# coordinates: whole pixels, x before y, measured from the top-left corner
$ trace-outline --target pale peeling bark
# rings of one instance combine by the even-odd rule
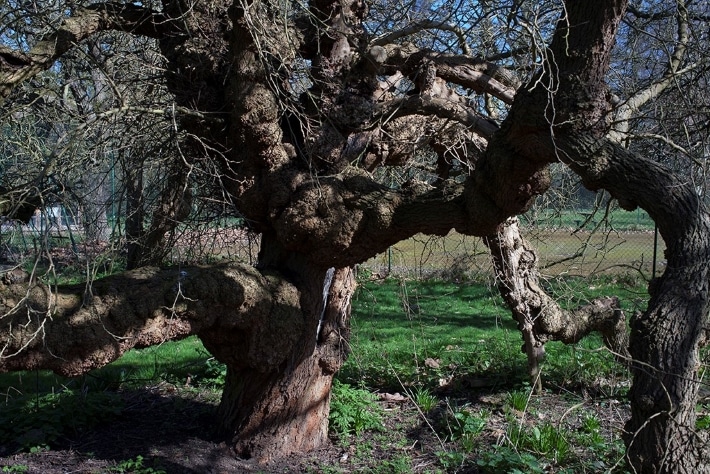
[[[226,264],[215,266],[175,268],[164,270],[148,267],[95,281],[90,284],[67,287],[54,287],[35,282],[0,286],[1,307],[0,330],[0,371],[47,369],[66,376],[75,376],[109,363],[133,347],[144,347],[197,333],[207,344],[218,335],[230,334],[233,339],[229,351],[230,360],[238,366],[268,369],[278,367],[301,338],[304,323],[300,307],[298,290],[278,276],[264,276],[251,267],[238,264]]]
[[[563,310],[553,298],[549,296],[539,284],[538,257],[531,245],[521,236],[517,218],[510,218],[501,227],[498,233],[483,239],[491,252],[498,286],[502,296],[510,308],[522,334],[524,342],[523,349],[527,356],[530,381],[538,393],[542,388],[540,365],[545,356],[544,345],[547,341],[556,340],[568,344],[574,344],[592,332],[600,332],[606,345],[614,354],[623,359],[628,358],[628,334],[625,317],[617,298],[599,298],[584,306],[572,311]]]

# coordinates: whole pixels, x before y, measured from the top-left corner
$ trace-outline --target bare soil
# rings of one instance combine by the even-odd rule
[[[385,429],[339,440],[334,435],[331,445],[321,450],[274,461],[271,465],[258,465],[248,460],[236,459],[227,444],[215,437],[210,428],[213,424],[213,413],[218,400],[216,393],[163,384],[143,389],[121,392],[126,407],[117,418],[110,423],[63,441],[61,445],[33,453],[10,454],[9,447],[0,447],[0,472],[25,472],[33,474],[136,472],[147,474],[163,471],[169,474],[242,473],[398,472],[397,462],[406,459],[410,473],[448,472],[479,473],[476,463],[477,451],[490,450],[505,442],[507,424],[512,416],[523,426],[547,421],[564,425],[571,432],[578,430],[583,416],[593,414],[601,421],[606,439],[616,439],[629,412],[626,404],[613,398],[584,396],[560,389],[548,391],[529,400],[529,410],[524,413],[511,412],[506,403],[507,392],[485,389],[462,396],[439,394],[440,403],[424,417],[410,399],[382,394],[379,403],[385,414]],[[465,464],[443,467],[436,453],[461,450],[455,443],[447,440],[441,423],[452,405],[464,406],[473,411],[483,410],[489,414],[485,430],[478,438],[477,449],[468,454]],[[574,446],[580,457],[586,456],[583,446]],[[141,466],[129,465],[127,461],[136,461],[141,456]],[[548,472],[556,472],[552,465]]]

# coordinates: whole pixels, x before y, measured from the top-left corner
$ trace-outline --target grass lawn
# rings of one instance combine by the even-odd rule
[[[403,387],[424,387],[432,389],[461,380],[481,386],[518,386],[525,383],[526,359],[521,350],[521,337],[509,312],[495,289],[484,283],[456,283],[440,281],[409,281],[401,278],[367,282],[360,287],[353,304],[352,328],[352,354],[338,376],[350,384],[364,384],[373,388],[394,390]],[[549,356],[543,373],[555,384],[564,385],[572,381],[593,383],[598,376],[616,375],[620,368],[613,361],[613,357],[604,349],[600,337],[590,336],[573,347],[553,342],[546,346]],[[615,294],[622,298],[624,309],[630,311],[641,309],[647,300],[642,282],[630,277],[595,278],[592,282],[584,279],[556,279],[547,282],[548,289],[562,305],[571,308],[584,304],[596,296]],[[592,367],[597,371],[606,373],[589,373]]]
[[[550,277],[565,276],[618,275],[635,272],[650,278],[653,270],[654,231],[617,232],[609,230],[596,232],[582,231],[577,232],[573,229],[553,229],[532,227],[523,229],[523,236],[532,243],[539,256],[539,266],[543,274]],[[385,252],[369,260],[363,266],[380,275],[394,275],[420,279],[433,277],[448,280],[469,278],[480,279],[491,273],[490,255],[480,238],[452,233],[444,237],[419,235],[398,243]],[[659,237],[656,254],[656,274],[664,269],[665,261],[663,255],[664,243]]]

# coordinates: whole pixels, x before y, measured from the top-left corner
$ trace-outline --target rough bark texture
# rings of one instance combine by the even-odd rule
[[[55,287],[35,282],[0,286],[2,308],[0,350],[0,371],[49,369],[66,376],[75,376],[113,361],[130,348],[149,346],[195,333],[208,340],[210,335],[231,331],[235,339],[233,358],[243,358],[244,363],[274,367],[281,363],[298,340],[304,324],[299,305],[298,290],[277,275],[263,276],[253,268],[236,263],[216,266],[175,268],[163,270],[153,267],[146,267],[85,285]]]
[[[691,186],[676,179],[670,170],[646,158],[632,154],[606,139],[606,93],[603,76],[608,66],[608,55],[614,41],[614,33],[625,7],[625,1],[610,1],[599,4],[568,3],[565,18],[560,22],[548,54],[554,61],[554,69],[535,79],[535,87],[523,88],[518,94],[500,136],[517,154],[532,162],[562,160],[583,178],[584,184],[591,189],[606,189],[627,209],[643,206],[655,220],[667,246],[668,267],[665,273],[650,285],[651,299],[647,310],[632,320],[630,350],[633,360],[632,417],[627,426],[628,459],[632,468],[639,472],[697,472],[705,469],[705,445],[695,429],[695,405],[698,387],[698,350],[705,340],[708,310],[707,265],[710,248],[710,214]],[[538,84],[552,85],[556,93],[552,95]]]
[[[300,336],[301,342],[284,362],[277,367],[251,366],[245,368],[240,360],[229,360],[226,385],[219,411],[223,431],[231,437],[237,454],[245,458],[256,457],[260,463],[288,453],[302,453],[323,445],[328,439],[328,416],[330,404],[330,392],[333,376],[343,363],[348,352],[348,334],[351,296],[356,288],[351,268],[329,269],[320,284],[323,300],[313,312],[305,313],[305,330]]]
[[[591,332],[599,332],[608,348],[623,359],[627,357],[628,335],[625,317],[616,298],[599,298],[584,306],[572,311],[565,311],[540,286],[536,252],[525,239],[521,237],[517,218],[510,218],[501,227],[496,235],[483,238],[491,253],[498,285],[502,296],[511,309],[513,316],[518,322],[524,341],[523,350],[528,358],[529,373],[532,386],[539,392],[542,387],[540,364],[545,357],[544,344],[550,340],[558,340],[568,344],[576,343]]]
[[[226,384],[219,409],[222,431],[231,439],[238,456],[265,462],[275,457],[297,452],[306,452],[327,442],[330,393],[333,377],[344,361],[348,353],[350,302],[356,286],[351,268],[330,269],[324,270],[315,268],[299,256],[281,252],[278,244],[267,236],[263,239],[259,265],[265,269],[277,267],[289,268],[288,277],[299,289],[295,306],[300,309],[299,326],[274,328],[273,337],[294,338],[294,344],[287,352],[280,348],[274,352],[267,346],[252,346],[252,351],[261,351],[277,359],[269,363],[266,357],[255,358],[251,364],[239,351],[234,352],[234,341],[237,336],[221,330],[204,332],[200,335],[206,347],[220,360],[226,363],[228,368]]]
[[[574,341],[593,328],[605,331],[608,344],[622,350],[622,316],[611,298],[566,314],[537,285],[534,253],[506,219],[522,212],[551,185],[548,164],[562,160],[578,173],[590,189],[607,189],[626,208],[644,207],[658,224],[667,246],[668,270],[650,286],[649,310],[633,320],[630,351],[635,361],[631,419],[627,426],[630,465],[639,472],[695,472],[701,469],[699,439],[693,429],[699,346],[703,344],[708,310],[709,213],[691,186],[679,181],[664,167],[628,152],[607,139],[609,105],[605,74],[626,1],[567,2],[541,67],[529,83],[521,88],[512,73],[471,55],[464,41],[461,55],[441,54],[402,40],[405,30],[370,39],[364,26],[369,4],[356,0],[320,0],[286,10],[282,2],[185,2],[165,0],[160,14],[137,5],[104,4],[79,9],[26,53],[0,48],[0,96],[4,101],[18,84],[48,68],[75,43],[108,28],[157,38],[167,62],[166,86],[175,100],[176,124],[183,133],[180,153],[147,232],[134,225],[140,245],[136,266],[164,253],[170,233],[190,209],[189,185],[193,168],[203,160],[214,162],[228,200],[264,238],[259,270],[227,265],[214,268],[143,269],[80,287],[61,289],[39,285],[2,287],[4,317],[0,340],[0,370],[46,368],[75,375],[113,360],[129,348],[197,333],[211,352],[228,365],[228,382],[221,406],[225,428],[239,454],[264,460],[324,443],[330,381],[347,353],[347,322],[353,285],[348,268],[419,232],[444,235],[452,229],[488,238],[500,276],[501,290],[522,326],[533,369],[546,339]],[[422,148],[435,154],[436,178],[426,183],[413,179],[396,187],[381,183],[370,173],[381,166],[409,166]],[[500,127],[478,114],[463,90],[494,96],[512,108]],[[293,91],[292,82],[302,64],[309,64],[307,91]],[[454,160],[469,173],[465,179],[452,177]]]

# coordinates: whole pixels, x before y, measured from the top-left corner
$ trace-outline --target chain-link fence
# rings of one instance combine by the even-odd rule
[[[639,272],[646,279],[664,270],[664,244],[656,234],[653,222],[644,211],[627,212],[619,210],[603,213],[584,210],[554,213],[549,211],[532,212],[520,217],[522,233],[538,250],[540,271],[547,276],[585,276],[598,274]],[[480,238],[452,233],[444,237],[418,235],[393,246],[383,253],[360,266],[377,275],[396,275],[417,278],[432,278],[455,279],[489,276],[492,272],[489,253]],[[80,224],[64,220],[48,221],[34,222],[24,225],[8,222],[0,229],[0,258],[6,262],[20,262],[44,252],[55,259],[54,266],[80,263],[92,265],[115,260],[123,245],[120,238],[102,242],[86,242]],[[224,220],[221,225],[187,228],[178,233],[169,259],[172,264],[221,260],[237,260],[252,264],[256,262],[259,248],[259,236],[244,229],[241,222]]]
[[[521,226],[524,237],[534,245],[538,252],[540,270],[546,276],[585,276],[601,274],[638,273],[647,279],[660,273],[664,267],[664,243],[656,233],[654,223],[646,213],[640,210],[631,212],[616,210],[602,213],[589,210],[572,211],[560,213],[544,212],[527,214],[521,217]],[[436,237],[420,235],[399,243],[364,264],[367,269],[378,275],[400,275],[419,278],[439,277],[448,279],[491,275],[492,268],[488,251],[480,238],[452,233],[444,237]]]

